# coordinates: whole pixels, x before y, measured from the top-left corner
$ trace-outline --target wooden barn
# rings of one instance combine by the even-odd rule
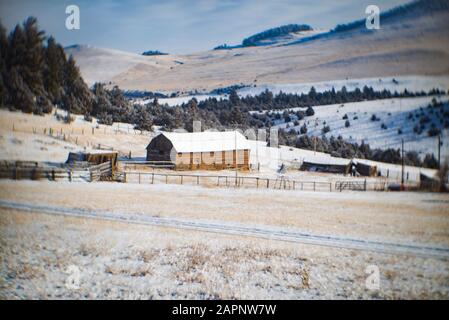
[[[243,170],[249,170],[250,146],[247,140],[242,134],[237,131],[227,131],[225,132],[212,132],[174,133],[164,132],[158,135],[151,140],[147,147],[147,161],[159,161],[170,162],[175,165],[175,169],[184,170],[193,170],[197,169],[214,170],[218,170],[232,168],[237,168]]]

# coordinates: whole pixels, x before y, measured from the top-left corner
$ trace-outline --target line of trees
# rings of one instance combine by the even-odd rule
[[[370,145],[363,142],[361,144],[346,142],[341,136],[337,137],[332,136],[328,139],[326,136],[318,137],[313,137],[305,135],[298,136],[295,132],[288,132],[284,130],[278,131],[279,144],[286,145],[308,150],[315,150],[318,152],[323,152],[328,153],[335,157],[348,158],[348,159],[355,158],[367,159],[386,163],[401,164],[402,159],[400,149],[389,148],[387,149],[371,149]],[[405,152],[404,161],[406,165],[438,169],[438,162],[433,154],[428,154],[422,159],[416,151]]]
[[[313,29],[310,26],[305,24],[289,24],[278,27],[272,28],[256,34],[244,39],[241,45],[245,47],[250,46],[256,46],[261,41],[272,38],[287,35],[293,32],[305,31],[309,31]]]
[[[7,37],[5,27],[0,22],[0,66],[1,70],[0,89],[0,105],[13,109],[18,109],[28,113],[42,114],[51,112],[53,106],[57,105],[64,109],[74,113],[82,113],[86,110],[91,109],[92,95],[87,86],[81,77],[78,69],[72,57],[67,58],[61,45],[57,44],[53,37],[46,38],[44,32],[38,29],[36,18],[30,17],[21,25],[17,25]]]
[[[102,84],[96,84],[90,89],[84,81],[73,57],[67,57],[62,46],[56,42],[53,37],[46,37],[45,32],[39,30],[36,18],[30,17],[21,24],[19,24],[7,35],[6,30],[0,22],[0,107],[6,107],[12,110],[20,110],[27,113],[41,114],[50,113],[55,106],[68,111],[69,115],[63,119],[71,121],[70,113],[85,115],[86,120],[96,115],[101,123],[112,123],[112,121],[123,121],[137,123],[140,117],[118,87],[109,90]]]

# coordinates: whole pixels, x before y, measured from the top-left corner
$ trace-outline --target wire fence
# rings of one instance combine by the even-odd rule
[[[126,171],[123,178],[124,182],[143,184],[169,184],[192,185],[199,185],[209,187],[229,187],[267,189],[294,190],[317,191],[333,191],[333,183],[320,181],[304,181],[292,180],[284,177],[274,178],[253,177],[249,176],[211,175],[180,174],[166,173],[144,172]]]

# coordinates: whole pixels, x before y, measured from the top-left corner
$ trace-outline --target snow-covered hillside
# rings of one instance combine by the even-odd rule
[[[392,92],[402,92],[406,90],[410,92],[419,92],[423,91],[427,92],[433,89],[438,89],[444,91],[449,90],[449,76],[428,76],[411,75],[407,76],[387,77],[364,78],[352,79],[334,80],[315,82],[282,84],[260,85],[256,87],[246,87],[238,90],[239,96],[256,95],[266,90],[273,92],[273,94],[278,94],[279,92],[296,94],[308,93],[312,85],[317,92],[331,91],[333,87],[338,92],[344,85],[348,91],[352,91],[358,88],[362,90],[364,86],[371,87],[376,91],[388,90]]]
[[[306,123],[308,135],[317,136],[323,136],[323,126],[329,126],[330,131],[324,135],[328,137],[332,136],[336,137],[341,136],[346,140],[359,143],[363,141],[370,144],[371,148],[400,148],[402,138],[405,142],[405,149],[419,152],[422,156],[427,153],[437,154],[437,136],[430,137],[428,132],[432,124],[442,131],[442,144],[441,151],[442,157],[449,157],[449,129],[444,127],[449,121],[448,117],[442,116],[449,113],[448,95],[434,99],[445,102],[442,106],[434,109],[427,106],[432,103],[433,97],[403,98],[368,101],[320,106],[313,107],[315,111],[314,115],[298,121],[294,112],[304,109],[295,108],[289,109],[291,121],[286,123],[282,117],[275,126],[289,130],[293,129],[299,132],[301,127]],[[285,111],[269,111],[276,113],[282,113]],[[372,121],[375,114],[376,120]],[[344,125],[349,121],[349,126]],[[415,126],[419,129],[416,133]]]
[[[270,91],[274,94],[282,93],[303,94],[307,94],[313,86],[317,92],[322,92],[334,89],[338,92],[344,85],[348,91],[352,91],[358,88],[362,90],[364,86],[371,87],[376,91],[388,90],[393,93],[396,91],[399,92],[406,90],[410,92],[419,92],[423,91],[428,92],[433,89],[437,89],[446,92],[449,88],[449,76],[419,76],[414,76],[382,77],[370,78],[335,80],[315,82],[265,85],[241,88],[236,90],[239,96],[244,97],[257,95],[266,90]],[[185,103],[194,98],[199,102],[211,98],[226,98],[229,96],[225,94],[220,95],[216,94],[196,94],[194,95],[186,95],[173,98],[162,98],[158,99],[159,103],[171,106],[179,105]],[[135,103],[145,104],[154,100],[153,99],[136,99]]]

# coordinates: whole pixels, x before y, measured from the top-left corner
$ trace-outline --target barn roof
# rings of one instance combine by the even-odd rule
[[[161,134],[170,140],[176,152],[201,152],[224,151],[237,150],[250,149],[250,145],[244,135],[237,131],[211,132],[205,131],[207,132],[182,133],[170,132],[162,132]]]

